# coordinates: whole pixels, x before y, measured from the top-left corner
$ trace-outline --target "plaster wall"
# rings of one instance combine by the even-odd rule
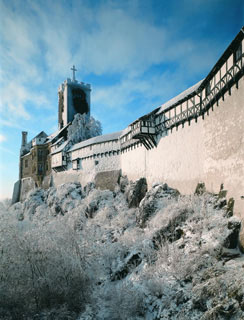
[[[58,152],[60,153],[53,154],[51,158],[51,164],[52,168],[55,167],[62,166],[63,163],[62,156],[63,155],[62,152]]]
[[[109,156],[102,156],[104,157],[98,156],[96,156],[94,162],[95,164],[96,162],[95,168],[96,172],[108,171],[113,170],[120,170],[120,155],[116,154],[113,154]]]
[[[224,97],[224,101],[219,101],[219,106],[214,105],[214,111],[210,111],[209,116],[205,115],[205,119],[198,118],[198,122],[192,121],[190,126],[183,128],[175,129],[166,136],[161,138],[157,147],[151,150],[147,150],[143,147],[126,151],[121,154],[121,165],[122,173],[127,175],[129,179],[135,180],[143,176],[147,178],[149,185],[160,181],[168,183],[169,185],[178,189],[181,193],[186,194],[194,193],[197,183],[201,181],[205,182],[207,189],[212,192],[218,192],[222,182],[228,191],[228,197],[234,197],[236,214],[244,217],[244,186],[244,77],[239,82],[239,90],[234,85],[231,90],[231,96],[227,92]]]

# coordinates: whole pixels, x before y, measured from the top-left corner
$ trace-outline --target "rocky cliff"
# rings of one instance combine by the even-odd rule
[[[244,256],[239,249],[239,233],[242,222],[232,214],[232,203],[227,203],[224,192],[215,195],[206,192],[204,186],[199,185],[194,195],[184,196],[166,184],[156,184],[148,191],[147,181],[143,178],[133,183],[122,177],[114,192],[96,189],[94,184],[89,184],[84,188],[79,184],[66,184],[46,190],[39,189],[31,192],[25,201],[11,206],[2,205],[0,219],[1,254],[0,267],[1,280],[0,295],[0,319],[70,319],[89,320],[145,319],[149,320],[166,319],[244,319]]]

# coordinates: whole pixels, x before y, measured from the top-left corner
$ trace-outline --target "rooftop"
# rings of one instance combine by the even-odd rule
[[[120,132],[116,132],[108,134],[97,136],[81,142],[74,145],[72,147],[70,150],[70,151],[74,151],[81,148],[98,143],[106,142],[116,140],[118,140],[119,137],[122,133],[122,131],[118,131]]]
[[[168,101],[160,106],[160,108],[157,112],[157,114],[159,114],[164,111],[168,108],[169,108],[173,105],[174,105],[189,96],[193,93],[199,88],[202,83],[204,79],[203,79],[191,87],[180,93],[180,94],[173,98]]]

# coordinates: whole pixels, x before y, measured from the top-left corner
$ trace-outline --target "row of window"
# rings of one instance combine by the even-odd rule
[[[91,145],[90,144],[89,149],[92,150],[93,146],[96,147],[105,148],[103,147],[109,146],[113,146],[111,145],[116,144],[119,142],[116,140],[112,140],[114,141],[103,142],[105,143],[100,143],[93,145]]]
[[[43,172],[43,164],[40,164],[39,162],[38,167],[38,174],[42,174]],[[25,159],[24,165],[26,169],[27,167],[28,169],[28,159]],[[46,162],[46,171],[49,169],[48,162]],[[32,173],[34,173],[36,169],[35,166],[33,166],[32,171]]]
[[[134,130],[140,128],[142,126],[149,127],[153,127],[154,125],[155,124],[151,121],[147,120],[142,120],[144,121],[139,121],[132,125],[132,129]]]
[[[39,162],[41,160],[49,154],[49,150],[48,149],[42,150],[44,149],[38,149],[37,154]],[[36,151],[32,151],[31,157],[32,155],[32,160],[34,159],[36,155]]]
[[[114,151],[116,150],[112,151],[111,151],[103,153],[94,154],[87,157],[81,158],[85,160],[87,159],[90,159],[101,158],[114,155],[118,155],[120,152],[120,150]],[[77,160],[72,160],[75,161]]]

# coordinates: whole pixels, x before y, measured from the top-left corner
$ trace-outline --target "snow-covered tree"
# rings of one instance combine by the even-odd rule
[[[88,139],[102,134],[102,127],[100,122],[92,117],[85,114],[81,115],[80,113],[76,114],[72,123],[69,127],[68,130],[68,138],[71,142],[73,144],[83,141]]]

